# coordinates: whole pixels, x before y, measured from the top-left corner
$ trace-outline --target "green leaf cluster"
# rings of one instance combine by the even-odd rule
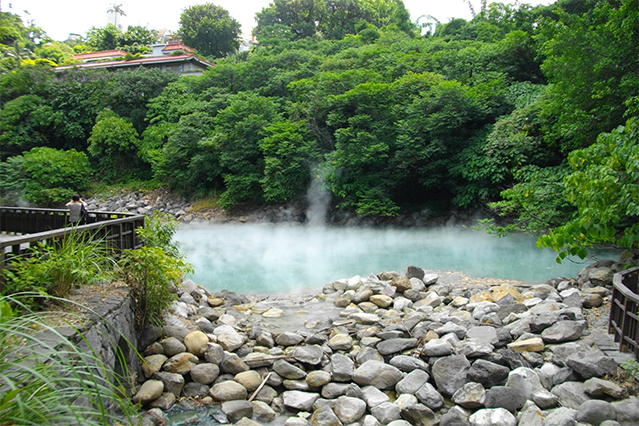
[[[138,326],[142,329],[149,324],[154,325],[161,325],[163,321],[163,316],[176,298],[175,286],[181,282],[183,275],[192,272],[192,268],[179,251],[179,247],[171,240],[176,228],[176,221],[166,216],[156,215],[147,219],[143,229],[138,228],[138,234],[141,238],[144,246],[138,249],[126,250],[119,262],[119,277],[131,287],[136,301],[136,319]]]

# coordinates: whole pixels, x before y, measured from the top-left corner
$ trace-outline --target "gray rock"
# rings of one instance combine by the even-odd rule
[[[262,387],[262,388],[257,394],[254,399],[257,400],[262,401],[270,405],[277,396],[277,391],[270,386],[266,385]]]
[[[321,396],[316,393],[305,392],[299,391],[285,391],[282,395],[284,405],[288,407],[302,411],[311,411],[314,403]]]
[[[240,359],[240,357],[235,353],[224,352],[226,353],[224,359],[220,365],[220,370],[225,373],[235,375],[241,372],[250,370],[250,367]]]
[[[443,407],[444,403],[444,398],[430,383],[426,383],[419,388],[415,395],[419,401],[427,407],[432,410],[438,410]]]
[[[543,426],[543,421],[544,423],[546,413],[541,411],[541,409],[535,405],[532,401],[527,401],[524,406],[521,410],[518,415],[519,425],[534,426]]]
[[[389,396],[377,388],[373,386],[366,386],[361,388],[362,398],[371,409],[376,406],[383,403],[391,401],[390,400]]]
[[[617,362],[613,359],[602,352],[597,350],[592,350],[585,353],[576,353],[570,356],[566,360],[566,365],[572,369],[585,379],[604,376],[617,370]]]
[[[220,370],[218,366],[214,364],[208,363],[204,363],[196,365],[191,369],[190,373],[191,379],[195,382],[202,384],[209,385],[215,381],[219,374]]]
[[[438,359],[433,365],[431,370],[433,378],[439,391],[447,395],[452,395],[467,382],[467,374],[470,368],[470,364],[466,357],[462,355],[454,355]]]
[[[370,408],[371,414],[382,424],[387,424],[395,420],[401,419],[400,408],[395,404],[388,402],[384,402]]]
[[[482,341],[487,342],[493,345],[499,342],[499,339],[495,328],[490,326],[477,326],[469,328],[466,335],[466,339],[477,339]]]
[[[468,339],[468,338],[460,342],[455,345],[455,349],[457,354],[465,356],[469,358],[474,358],[484,356],[492,353],[494,349],[493,345],[486,341],[481,340],[477,339]]]
[[[417,338],[397,338],[381,341],[377,346],[377,350],[383,355],[388,355],[401,352],[407,349],[413,348],[417,346],[418,342]]]
[[[347,396],[340,396],[335,403],[333,410],[334,412],[343,424],[349,424],[358,421],[363,416],[366,411],[367,404],[363,400]]]
[[[616,412],[614,407],[608,402],[600,400],[589,400],[581,404],[577,410],[575,420],[579,422],[588,423],[595,425],[598,425],[606,420],[616,420]]]
[[[621,399],[623,396],[623,389],[615,383],[605,380],[598,378],[592,378],[584,381],[584,390],[587,395],[594,398],[603,398],[608,396],[614,399]]]
[[[472,426],[517,426],[517,420],[512,413],[503,408],[496,408],[492,409],[485,409],[479,410],[470,416],[469,421]]]
[[[551,392],[559,398],[559,403],[563,406],[574,410],[578,409],[581,404],[589,399],[585,392],[583,383],[570,381],[563,383],[552,388]]]
[[[440,419],[440,426],[470,426],[470,423],[468,419],[469,413],[461,407],[457,406],[452,406]]]
[[[253,406],[253,418],[260,424],[268,423],[274,420],[276,416],[276,413],[269,405],[262,401],[252,401],[251,403]]]
[[[400,371],[405,372],[411,372],[418,369],[428,372],[429,370],[428,364],[422,360],[413,356],[403,355],[397,355],[392,358],[389,362],[390,365],[397,367]]]
[[[190,382],[185,384],[183,389],[183,393],[185,397],[192,398],[201,398],[207,396],[210,390],[209,386],[200,383],[194,382]]]
[[[222,401],[243,400],[247,399],[248,393],[245,387],[240,384],[236,382],[231,380],[227,380],[219,383],[214,384],[211,388],[209,392],[214,399],[218,401]]]
[[[341,424],[339,419],[330,407],[326,406],[318,409],[314,411],[310,419],[310,424],[314,426],[335,426]]]
[[[358,385],[363,386],[371,385],[383,390],[384,389],[389,389],[396,385],[403,377],[403,376],[399,369],[390,365],[377,361],[367,361],[353,372],[352,378]]]
[[[494,386],[504,384],[508,376],[510,370],[506,367],[483,359],[477,359],[470,368],[467,373],[467,377],[469,381],[480,383],[486,388],[490,388]]]
[[[422,370],[414,370],[408,374],[401,380],[396,384],[395,389],[397,394],[401,394],[405,393],[410,394],[414,394],[426,383],[427,383],[430,377],[429,374]]]
[[[450,333],[454,333],[460,340],[465,338],[467,332],[466,328],[458,325],[451,321],[446,323],[442,326],[433,330],[440,336]]]
[[[556,406],[558,402],[558,397],[550,392],[542,386],[539,378],[537,374],[534,370],[524,367],[520,367],[510,372],[506,385],[508,387],[514,388],[522,392],[526,400],[532,400],[538,406],[543,409],[547,409]]]
[[[570,378],[574,374],[571,368],[565,367],[561,367],[551,362],[547,362],[537,369],[538,376],[542,385],[548,390],[552,389],[556,385],[562,383]]]
[[[639,424],[639,398],[632,396],[622,401],[612,403],[612,404],[616,411],[616,420],[623,426],[634,426]]]
[[[324,353],[321,347],[317,345],[306,345],[302,346],[298,346],[292,351],[291,356],[298,361],[304,363],[312,365],[318,365],[321,363]]]
[[[230,423],[234,423],[238,422],[241,418],[250,418],[253,414],[253,406],[250,402],[242,400],[233,400],[221,403],[221,410],[226,416]]]
[[[573,321],[567,320],[565,321],[560,321],[556,323],[542,332],[541,336],[545,343],[560,343],[569,341],[573,341],[580,338],[586,325],[580,321]]]
[[[358,364],[362,364],[367,361],[371,360],[384,361],[384,357],[375,349],[372,347],[364,346],[356,356],[356,360]]]
[[[341,354],[333,354],[331,357],[330,369],[332,373],[333,380],[339,382],[347,382],[351,381],[354,370],[354,363],[351,358]]]
[[[327,384],[322,387],[321,396],[327,399],[334,399],[338,397],[343,395],[352,396],[356,396],[361,395],[361,390],[356,384],[352,383],[338,383],[332,382]]]
[[[422,346],[422,354],[423,354],[429,357],[434,357],[447,356],[453,354],[453,346],[447,341],[440,339],[432,339]]]
[[[515,414],[523,406],[526,401],[526,397],[525,392],[521,389],[503,386],[494,386],[486,391],[486,394],[484,404],[486,408],[503,408]]]
[[[544,421],[543,426],[576,426],[576,422],[575,418],[576,414],[576,410],[565,407],[560,407],[549,414]]]
[[[552,362],[562,367],[566,367],[566,360],[572,355],[578,353],[584,353],[592,349],[591,348],[581,343],[573,342],[564,343],[564,344],[548,346],[547,348],[552,354],[551,358]]]
[[[296,333],[290,332],[282,332],[276,336],[275,341],[278,345],[285,346],[294,346],[299,344],[304,341],[304,337]]]
[[[167,357],[171,357],[177,354],[181,353],[186,352],[186,346],[179,340],[175,337],[168,337],[161,342],[164,352]]]
[[[298,379],[303,379],[307,376],[305,371],[286,361],[281,359],[274,361],[273,370],[279,375],[284,378],[293,380]]]
[[[177,399],[173,393],[168,392],[164,392],[160,397],[150,403],[148,407],[154,408],[158,408],[164,411],[167,411],[173,407]]]
[[[423,404],[417,403],[401,408],[400,413],[402,418],[408,421],[411,425],[416,426],[433,426],[438,424],[439,420],[436,416],[434,412]]]
[[[486,393],[484,388],[481,384],[474,382],[468,382],[454,393],[451,399],[459,406],[470,409],[476,409],[481,407],[484,405]]]
[[[164,392],[169,392],[175,395],[176,398],[180,398],[185,382],[183,375],[175,373],[161,372],[156,372],[152,377],[156,380],[161,381],[164,385]]]
[[[219,365],[223,362],[225,355],[224,350],[221,345],[214,343],[209,343],[208,350],[204,353],[204,357],[207,362],[212,363]]]

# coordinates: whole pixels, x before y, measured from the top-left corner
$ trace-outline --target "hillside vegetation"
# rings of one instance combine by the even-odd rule
[[[420,33],[399,0],[365,0],[350,2],[301,1],[278,0],[258,14],[257,46],[218,60],[201,78],[141,69],[121,74],[77,69],[56,77],[49,59],[14,60],[23,40],[36,40],[10,14],[2,13],[0,96],[0,190],[7,203],[20,198],[42,205],[55,205],[74,192],[88,189],[90,178],[77,182],[76,176],[88,173],[97,181],[153,180],[191,197],[218,196],[220,205],[282,203],[304,198],[313,176],[319,176],[333,196],[332,206],[367,215],[389,216],[425,210],[440,214],[460,209],[485,209],[507,220],[490,228],[496,232],[523,231],[547,235],[538,242],[564,253],[581,254],[592,244],[606,243],[636,249],[639,244],[639,0],[561,0],[551,6],[485,4],[472,20],[455,19],[443,25],[432,21]]]

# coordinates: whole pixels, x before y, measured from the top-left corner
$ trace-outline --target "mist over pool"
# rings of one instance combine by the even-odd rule
[[[437,271],[458,271],[472,276],[497,278],[540,283],[555,277],[573,277],[592,260],[575,263],[566,260],[561,266],[555,262],[556,252],[549,249],[540,251],[535,245],[535,239],[525,236],[513,236],[505,238],[496,238],[480,231],[460,227],[427,229],[331,227],[260,224],[217,224],[213,225],[181,225],[175,236],[188,260],[194,267],[193,281],[212,291],[227,290],[247,294],[309,293],[318,291],[325,283],[358,275],[363,276],[384,271],[396,271],[403,274],[410,265]],[[610,252],[605,258],[617,259],[618,254]]]

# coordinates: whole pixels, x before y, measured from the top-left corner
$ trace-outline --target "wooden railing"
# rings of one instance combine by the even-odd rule
[[[27,253],[31,246],[40,243],[48,243],[73,232],[86,232],[98,238],[103,238],[116,251],[138,248],[143,245],[134,231],[140,227],[144,227],[144,215],[116,212],[90,211],[85,225],[71,226],[68,221],[68,210],[60,209],[44,209],[9,207],[0,207],[0,278],[3,269],[7,266],[9,259],[15,256]]]
[[[639,361],[639,276],[639,267],[635,267],[621,272],[614,275],[613,282],[613,292],[609,322],[609,333],[613,334],[615,342],[619,342],[619,350],[622,352],[633,352],[637,361]]]

